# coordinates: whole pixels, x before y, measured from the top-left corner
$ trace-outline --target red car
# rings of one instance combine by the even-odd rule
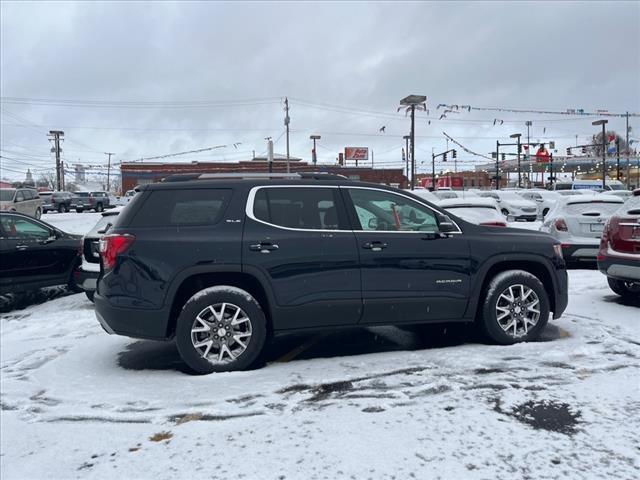
[[[607,276],[610,288],[617,294],[624,298],[636,300],[640,299],[640,189],[636,189],[630,197],[615,214],[611,216],[604,229],[597,258],[599,270]]]

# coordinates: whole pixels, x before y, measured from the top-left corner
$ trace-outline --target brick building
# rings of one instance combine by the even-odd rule
[[[122,193],[132,189],[139,185],[158,182],[170,175],[185,173],[231,173],[254,172],[268,172],[268,163],[257,159],[250,161],[241,161],[236,163],[222,162],[163,163],[143,162],[126,162],[121,164]],[[314,166],[298,160],[290,162],[290,172],[323,172],[340,174],[352,179],[406,188],[408,183],[402,168],[374,169],[370,167],[349,167],[337,165],[318,165]],[[273,161],[273,172],[286,173],[286,161]]]

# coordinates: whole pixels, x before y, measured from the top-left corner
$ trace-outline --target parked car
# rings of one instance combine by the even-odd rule
[[[602,180],[576,180],[569,182],[557,182],[553,184],[553,189],[558,191],[561,190],[592,190],[599,191],[624,190],[624,184],[618,180],[606,180],[604,189],[602,186]]]
[[[116,208],[103,212],[101,218],[96,224],[82,239],[82,262],[80,266],[74,274],[76,283],[85,293],[88,299],[93,301],[96,288],[96,284],[100,271],[100,265],[99,242],[102,237],[115,222],[123,207]]]
[[[408,190],[406,191],[410,192],[419,197],[433,204],[437,204],[440,200],[435,194],[430,191],[426,189],[416,189],[412,191]]]
[[[73,192],[74,196],[74,207],[78,213],[80,213],[85,210],[94,210],[97,212],[101,212],[108,208],[115,206],[112,203],[108,193],[99,191],[91,192],[81,191]]]
[[[39,195],[43,202],[43,213],[46,213],[50,211],[57,211],[60,213],[64,213],[70,211],[75,204],[74,196],[71,192],[61,191],[56,191],[54,192],[41,192]]]
[[[507,227],[506,219],[502,214],[495,200],[491,198],[471,197],[465,198],[454,198],[442,200],[437,204],[448,212],[468,222],[480,225],[491,226]]]
[[[597,258],[599,270],[606,275],[610,288],[617,294],[628,299],[640,299],[640,189],[633,192],[633,196],[628,200],[611,216],[604,229]]]
[[[595,262],[604,226],[609,218],[623,203],[622,199],[611,195],[600,194],[589,196],[569,196],[563,201],[559,201],[556,206],[545,218],[540,230],[548,233],[561,242],[564,258],[568,261],[584,261]]]
[[[43,203],[35,189],[25,188],[13,189],[15,188],[0,188],[0,211],[5,211],[22,213],[38,219],[40,218],[43,212],[42,207]]]
[[[499,207],[504,216],[516,220],[536,221],[538,214],[538,209],[537,204],[531,201],[523,199],[522,197],[513,191],[491,190],[493,191],[486,191],[481,193],[481,197],[487,197],[492,198],[497,201]]]
[[[445,210],[410,193],[390,187],[353,181],[329,174],[305,174],[257,177],[254,173],[249,180],[210,174],[194,180],[145,185],[118,217],[114,225],[100,241],[101,271],[94,297],[97,318],[107,332],[134,337],[175,340],[182,359],[197,374],[248,368],[259,357],[268,334],[356,325],[364,326],[477,321],[495,343],[507,344],[538,339],[551,313],[558,319],[567,306],[567,275],[559,244],[548,235],[528,230],[486,227],[450,218]]]
[[[437,198],[441,200],[462,198],[477,197],[479,196],[476,193],[468,191],[458,190],[440,190],[440,189],[433,192]]]
[[[537,203],[538,207],[538,212],[543,219],[548,213],[562,197],[556,192],[545,190],[530,189],[532,190],[520,190],[516,193],[525,199]]]
[[[580,189],[576,190],[554,190],[554,192],[562,196],[576,196],[583,195],[592,196],[598,194],[599,192],[593,189]]]
[[[611,190],[613,191],[608,191],[605,193],[612,195],[618,196],[624,200],[626,200],[625,201],[633,196],[633,192],[629,190]]]
[[[77,290],[72,273],[80,262],[80,236],[66,233],[45,222],[26,215],[14,212],[0,212],[0,274],[0,294],[15,293],[54,285],[67,285],[74,290]]]

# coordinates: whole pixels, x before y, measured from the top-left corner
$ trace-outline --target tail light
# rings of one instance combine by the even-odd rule
[[[114,234],[112,235],[105,235],[100,241],[100,252],[104,269],[109,270],[115,267],[117,256],[123,254],[128,250],[135,240],[135,236],[128,234]]]
[[[556,229],[556,230],[566,232],[568,231],[568,227],[564,219],[563,218],[559,218],[555,220],[554,225]]]
[[[606,232],[603,236],[603,242],[605,242],[605,252],[607,243],[611,249],[617,252],[635,254],[640,253],[640,224],[636,217],[614,217],[610,218],[606,228]]]
[[[505,222],[499,221],[489,221],[487,222],[481,222],[480,225],[485,226],[503,227],[507,227],[507,225]]]

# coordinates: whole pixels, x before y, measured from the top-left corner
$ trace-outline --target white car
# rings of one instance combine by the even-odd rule
[[[562,197],[556,192],[545,190],[535,190],[521,190],[516,193],[525,199],[531,201],[536,202],[538,206],[538,212],[543,219],[548,213]]]
[[[492,190],[484,192],[480,196],[492,198],[497,202],[502,214],[510,219],[519,220],[535,221],[538,216],[538,207],[536,203],[525,199],[513,191]]]
[[[623,199],[625,201],[632,197],[633,195],[632,191],[628,190],[614,190],[610,191],[607,191],[606,194],[610,195],[614,195],[619,197]]]
[[[540,228],[540,231],[547,232],[560,241],[565,261],[596,261],[600,240],[606,223],[610,216],[624,203],[622,199],[616,196],[603,194],[589,196],[578,195],[567,197],[557,203],[555,208],[549,212]]]
[[[439,198],[427,189],[416,189],[412,191],[410,191],[410,192],[419,197],[433,204],[437,204],[439,202]]]
[[[480,225],[507,227],[506,218],[501,213],[495,200],[491,198],[481,198],[477,196],[476,197],[456,198],[441,200],[438,205],[454,215],[468,222]]]
[[[478,198],[478,196],[476,193],[467,191],[459,190],[445,190],[437,189],[434,193],[440,200],[462,198],[467,198],[471,197]]]

